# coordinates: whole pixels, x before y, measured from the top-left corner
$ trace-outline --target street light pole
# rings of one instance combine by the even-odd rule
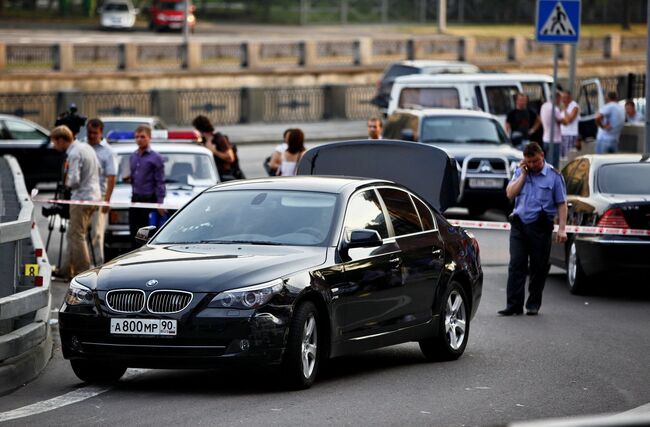
[[[183,36],[183,41],[186,47],[188,45],[189,41],[189,24],[188,20],[190,11],[189,3],[190,5],[190,0],[185,0],[184,3],[184,15]]]

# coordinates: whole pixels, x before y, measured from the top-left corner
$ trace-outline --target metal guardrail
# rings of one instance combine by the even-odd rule
[[[37,375],[45,366],[51,355],[52,347],[49,324],[51,297],[50,293],[51,267],[45,252],[41,250],[40,255],[25,253],[25,248],[43,248],[42,241],[37,227],[33,226],[33,205],[27,192],[21,170],[15,158],[11,156],[3,156],[10,170],[17,199],[21,207],[16,220],[0,223],[0,244],[4,245],[5,251],[13,246],[13,272],[0,271],[0,284],[3,289],[13,290],[12,294],[0,297],[0,393],[16,388]],[[38,270],[38,286],[34,287],[21,272],[27,263],[33,264],[26,269]],[[11,263],[4,262],[4,268]],[[5,173],[3,179],[10,175]]]

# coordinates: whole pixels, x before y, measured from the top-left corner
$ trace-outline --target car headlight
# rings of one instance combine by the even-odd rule
[[[280,279],[269,282],[253,286],[225,291],[215,296],[209,304],[209,307],[216,308],[251,309],[255,309],[269,302],[271,298],[282,290],[283,283]]]
[[[69,287],[64,300],[66,304],[71,305],[93,304],[93,294],[91,290],[87,287],[80,284],[73,278],[70,283]]]
[[[510,175],[513,175],[518,167],[519,167],[520,161],[518,160],[511,160],[509,170],[510,168]]]
[[[158,14],[157,17],[157,19],[161,21],[165,21],[167,20],[167,16],[163,14]]]

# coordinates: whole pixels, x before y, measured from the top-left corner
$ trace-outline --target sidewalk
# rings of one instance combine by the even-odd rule
[[[321,141],[328,141],[367,138],[367,129],[366,120],[333,120],[329,121],[298,123],[261,123],[230,125],[216,125],[216,130],[221,132],[229,136],[230,141],[236,144],[273,143],[280,143],[282,140],[283,132],[289,128],[300,128],[304,133],[306,142]]]

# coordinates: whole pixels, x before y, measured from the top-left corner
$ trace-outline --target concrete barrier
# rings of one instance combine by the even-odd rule
[[[3,253],[5,258],[13,255],[12,272],[0,271],[0,278],[3,289],[16,292],[0,298],[0,366],[0,394],[7,392],[20,386],[33,379],[44,369],[52,354],[52,338],[49,324],[51,301],[50,289],[51,275],[51,268],[37,227],[33,227],[33,205],[27,192],[20,167],[13,156],[5,156],[4,159],[9,166],[10,174],[2,174],[3,181],[10,177],[14,186],[3,186],[3,192],[9,193],[13,190],[21,208],[16,220],[0,223],[0,243],[12,245],[9,254]],[[24,267],[26,263],[38,265],[38,286],[18,292],[15,291],[25,287]],[[29,253],[32,248],[34,253]]]

